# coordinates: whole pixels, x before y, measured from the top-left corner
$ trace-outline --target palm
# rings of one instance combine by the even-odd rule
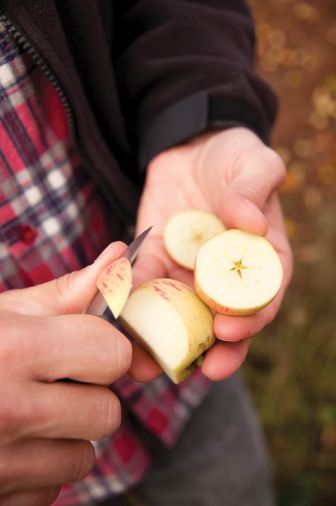
[[[224,342],[218,343],[208,352],[203,369],[209,377],[216,379],[225,377],[235,371],[244,359],[247,352],[249,338],[258,332],[275,317],[291,275],[291,254],[284,228],[282,214],[276,194],[276,190],[282,179],[283,173],[276,157],[254,134],[245,129],[237,128],[199,138],[192,143],[169,150],[158,156],[150,165],[138,215],[137,233],[153,224],[153,230],[143,246],[134,272],[136,284],[145,280],[157,277],[170,277],[193,285],[192,273],[180,267],[168,256],[163,244],[163,233],[166,222],[176,212],[191,208],[203,209],[216,213],[228,228],[240,228],[260,234],[265,234],[280,255],[285,273],[282,289],[272,304],[255,315],[247,317],[233,317],[216,315],[214,327],[217,337]]]
[[[148,226],[153,225],[153,230],[147,240],[142,253],[142,257],[145,255],[152,258],[148,259],[148,268],[141,272],[141,277],[166,276],[192,284],[192,275],[187,270],[179,267],[168,255],[163,244],[163,233],[166,222],[176,212],[190,208],[194,208],[215,211],[200,189],[195,179],[193,168],[189,163],[189,158],[179,157],[179,151],[171,150],[165,157],[159,158],[153,167],[145,189],[138,214],[137,231],[142,231]]]

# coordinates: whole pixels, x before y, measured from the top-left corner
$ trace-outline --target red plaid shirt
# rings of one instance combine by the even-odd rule
[[[6,21],[3,17],[0,21],[0,111],[2,118],[0,129],[0,144],[1,148],[0,173],[0,291],[41,283],[89,264],[111,240],[105,216],[105,208],[97,190],[83,168],[70,135],[65,112],[57,92],[31,58],[10,35],[6,27]],[[95,467],[83,481],[64,488],[55,504],[62,505],[92,504],[109,496],[121,493],[131,485],[140,480],[150,463],[150,456],[127,421],[127,411],[132,413],[138,421],[159,437],[167,447],[173,446],[193,409],[200,403],[208,388],[208,382],[198,371],[192,378],[177,386],[172,384],[165,375],[148,384],[139,384],[125,376],[112,387],[124,401],[125,413],[121,427],[112,437],[95,443],[97,458]]]

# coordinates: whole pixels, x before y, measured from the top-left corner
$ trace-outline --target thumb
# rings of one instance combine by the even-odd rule
[[[106,266],[121,256],[126,247],[125,243],[119,242],[112,242],[92,264],[78,271],[72,272],[54,280],[30,288],[10,290],[0,294],[0,309],[27,315],[43,316],[63,314],[74,314],[83,313],[96,293],[97,289],[96,284],[97,278]]]
[[[261,148],[248,152],[248,159],[244,157],[240,159],[240,164],[236,175],[227,186],[222,189],[219,202],[218,214],[228,228],[238,228],[261,235],[266,235],[268,228],[268,224],[263,212],[265,205],[269,198],[279,187],[282,183],[285,176],[285,169],[282,161],[274,151],[266,147]]]

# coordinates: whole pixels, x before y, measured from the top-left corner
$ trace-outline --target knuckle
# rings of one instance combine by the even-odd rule
[[[61,298],[63,297],[64,293],[67,293],[70,288],[71,283],[71,279],[72,273],[69,273],[55,279],[55,294],[52,285],[51,284],[49,285],[51,289],[49,293],[50,297],[54,298],[55,296]]]
[[[0,496],[4,494],[8,493],[11,491],[12,481],[13,480],[12,471],[10,464],[10,460],[8,463],[8,460],[4,454],[3,450],[1,450],[0,453]]]
[[[95,453],[92,444],[87,441],[79,441],[77,451],[75,457],[75,465],[71,471],[71,477],[69,477],[69,481],[74,481],[74,482],[82,480],[90,471],[94,465],[95,461]]]
[[[266,147],[265,150],[265,156],[267,159],[269,165],[272,169],[272,171],[276,179],[277,185],[278,186],[280,186],[283,182],[286,176],[286,171],[287,173],[286,167],[282,159],[273,149]]]
[[[3,398],[1,402],[0,411],[0,444],[2,445],[7,444],[14,440],[18,437],[19,429],[19,415],[15,407],[13,402],[8,398]]]
[[[263,200],[263,189],[257,181],[255,182],[250,182],[249,186],[245,188],[244,189],[244,195],[248,200],[253,202],[257,202],[261,204]]]
[[[11,336],[10,335],[10,331],[7,333],[6,331],[6,337],[5,339],[1,339],[0,350],[0,359],[1,369],[5,371],[5,367],[8,369],[11,362],[14,357],[15,359],[15,348],[12,344]]]
[[[113,351],[114,355],[114,366],[112,371],[111,369],[111,375],[115,378],[117,374],[119,377],[124,376],[130,367],[132,358],[132,346],[130,342],[126,337],[119,333],[116,337]]]
[[[69,293],[71,293],[71,287],[73,286],[74,280],[78,273],[77,271],[73,271],[55,279],[52,283],[45,285],[48,289],[48,301],[51,306],[55,307],[59,301],[67,300],[68,309],[67,313],[74,313],[78,312],[81,308],[76,299],[69,300]]]
[[[120,332],[108,323],[106,322],[98,322],[102,327],[102,332],[100,341],[99,356],[97,359],[101,362],[102,366],[100,369],[101,379],[101,384],[109,385],[127,373],[131,365],[132,357],[132,346],[129,340]]]
[[[120,402],[116,396],[109,389],[104,389],[104,393],[101,395],[97,412],[98,427],[95,435],[95,439],[101,439],[110,435],[116,431],[119,427],[121,422],[121,407]]]
[[[40,333],[41,319],[34,316],[31,316],[7,313],[5,311],[0,313],[0,326],[1,330],[0,349],[0,374],[3,378],[1,384],[7,383],[8,385],[19,378],[30,375],[31,371],[30,365],[36,358],[36,354],[42,342]]]
[[[13,371],[12,367],[17,365],[18,360],[22,358],[23,353],[27,347],[26,343],[29,338],[27,331],[27,324],[28,326],[27,318],[16,314],[14,320],[13,315],[2,312],[0,316],[1,339],[0,340],[0,370],[11,373]]]

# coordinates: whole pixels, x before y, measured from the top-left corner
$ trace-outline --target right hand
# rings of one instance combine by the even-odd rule
[[[90,441],[108,436],[119,427],[121,413],[119,400],[107,387],[128,371],[131,361],[131,344],[121,333],[103,319],[83,313],[96,292],[96,279],[104,267],[122,254],[126,245],[114,242],[92,265],[45,284],[25,289],[11,290],[0,294],[0,505],[12,506],[49,505],[59,494],[60,484],[80,480],[88,473],[94,463],[94,450]],[[58,381],[67,378],[72,382]]]

